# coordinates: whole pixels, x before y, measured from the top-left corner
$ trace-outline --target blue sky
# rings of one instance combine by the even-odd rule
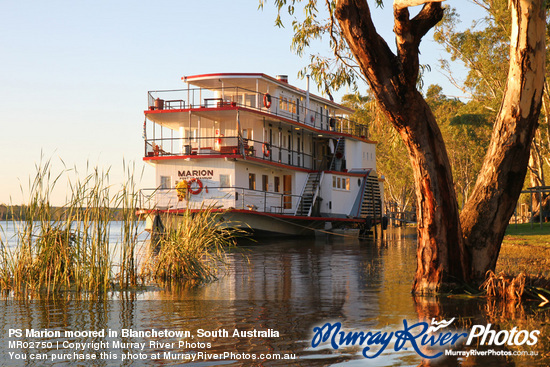
[[[182,88],[181,76],[220,72],[261,72],[269,75],[288,74],[290,83],[305,89],[305,81],[297,79],[297,74],[308,62],[308,57],[301,58],[290,52],[291,24],[283,30],[274,26],[276,11],[270,0],[261,12],[256,0],[215,0],[205,1],[77,0],[57,1],[1,0],[0,20],[0,118],[1,124],[0,145],[3,156],[0,160],[0,203],[20,203],[25,201],[20,188],[28,188],[29,177],[33,177],[41,157],[51,160],[54,174],[61,171],[64,165],[77,168],[83,176],[87,165],[110,171],[110,182],[115,185],[122,180],[123,162],[135,162],[137,172],[145,171],[139,187],[153,187],[153,169],[142,162],[143,151],[142,128],[149,90]],[[422,63],[429,63],[433,70],[426,75],[426,84],[442,84],[445,94],[458,95],[437,68],[437,60],[445,55],[441,47],[426,37],[422,45]],[[377,25],[389,44],[393,44],[393,22],[390,2],[384,9],[373,9]],[[466,10],[462,14],[464,24],[469,26],[473,7],[469,1],[451,0],[447,4]],[[65,190],[56,190],[53,202],[58,205],[64,202]],[[318,44],[311,52],[329,53],[328,44]],[[335,94],[337,100],[345,91]]]

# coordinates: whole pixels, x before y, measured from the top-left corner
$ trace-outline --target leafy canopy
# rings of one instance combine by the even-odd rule
[[[344,38],[338,22],[334,18],[335,0],[318,1],[314,0],[274,0],[274,4],[277,9],[277,16],[275,20],[275,25],[284,28],[283,13],[289,14],[292,18],[293,36],[291,46],[292,51],[301,57],[305,55],[307,49],[316,41],[325,41],[327,37],[333,55],[309,54],[309,65],[305,66],[298,74],[302,78],[309,74],[318,87],[328,93],[346,86],[350,87],[356,92],[358,81],[366,82]],[[259,8],[263,9],[267,0],[259,0]],[[376,5],[382,7],[383,0],[376,0]]]

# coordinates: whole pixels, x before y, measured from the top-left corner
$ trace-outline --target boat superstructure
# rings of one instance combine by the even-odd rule
[[[383,184],[376,174],[375,142],[369,140],[367,127],[347,119],[353,111],[334,102],[289,85],[285,76],[271,77],[264,74],[246,73],[221,73],[182,77],[188,87],[178,90],[152,91],[148,92],[148,108],[145,112],[144,133],[144,160],[156,167],[156,188],[142,191],[142,213],[164,213],[176,216],[186,210],[203,210],[207,207],[222,211],[229,223],[245,223],[257,233],[298,234],[312,234],[316,229],[327,230],[353,227],[367,229],[382,219]]]

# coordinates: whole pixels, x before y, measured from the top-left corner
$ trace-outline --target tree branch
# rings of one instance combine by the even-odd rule
[[[394,9],[403,9],[409,7],[420,5],[432,2],[441,2],[445,0],[433,0],[429,1],[425,0],[394,0],[394,6],[393,4]]]
[[[403,70],[402,81],[409,86],[415,85],[418,78],[419,66],[419,47],[422,37],[443,18],[443,10],[440,3],[428,2],[423,8],[413,19],[409,19],[409,12],[408,8],[398,8],[394,2],[394,15],[395,21],[394,30],[398,52],[398,56],[401,62]]]
[[[349,60],[353,62],[356,61],[348,57],[344,57],[340,55],[339,48],[339,42],[335,35],[335,30],[334,32],[335,25],[335,21],[334,16],[331,5],[329,0],[325,0],[327,8],[329,12],[330,16],[330,26],[329,33],[333,43],[334,43],[333,52],[336,58],[343,64],[350,69],[350,71],[355,73],[359,78],[365,82],[369,82],[365,78],[361,73],[362,72],[355,70],[359,68],[357,65],[351,65],[353,64],[347,61]]]

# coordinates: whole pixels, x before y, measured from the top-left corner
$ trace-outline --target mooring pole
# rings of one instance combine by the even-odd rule
[[[537,190],[539,195],[539,216],[540,228],[542,231],[543,226],[542,221],[543,216],[542,213],[542,188],[541,188]]]
[[[533,228],[533,202],[532,204],[533,197],[533,193],[534,192],[530,191],[530,224],[532,230]]]

